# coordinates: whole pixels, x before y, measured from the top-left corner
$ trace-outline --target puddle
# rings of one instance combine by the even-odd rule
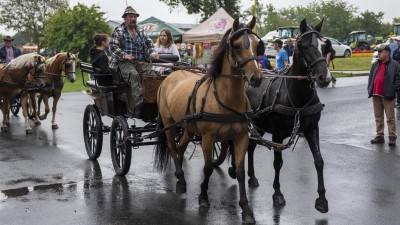
[[[57,192],[55,193],[61,192],[65,189],[67,189],[71,187],[72,186],[76,185],[76,182],[72,182],[70,183],[65,183],[67,184],[59,183],[49,184],[39,185],[31,187],[25,187],[13,189],[4,190],[0,191],[0,200],[6,200],[4,199],[19,197],[27,195],[31,192],[37,191],[38,192],[48,191]]]

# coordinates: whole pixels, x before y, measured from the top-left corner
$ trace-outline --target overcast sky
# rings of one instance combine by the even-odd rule
[[[70,0],[70,5],[74,7],[78,2],[90,6],[94,4],[100,6],[100,10],[106,12],[105,16],[107,19],[116,20],[122,20],[121,17],[126,6],[126,1],[140,14],[139,21],[147,18],[153,16],[170,23],[198,23],[200,19],[200,15],[188,15],[186,9],[181,7],[170,13],[166,4],[162,3],[158,0]],[[348,3],[359,8],[358,12],[363,12],[366,10],[377,12],[384,12],[385,16],[385,21],[392,22],[392,18],[400,16],[399,9],[399,3],[394,3],[398,0],[382,0],[378,1],[374,0],[347,0]],[[305,6],[314,0],[260,0],[264,4],[273,4],[277,9],[289,6],[301,5]],[[252,5],[254,1],[252,0],[241,0],[243,9],[246,9]],[[3,26],[0,26],[0,33],[8,35],[12,35],[16,32],[10,31],[6,31]]]

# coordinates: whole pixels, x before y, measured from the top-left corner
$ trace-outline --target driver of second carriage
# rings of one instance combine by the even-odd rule
[[[131,92],[134,99],[135,109],[133,113],[133,117],[140,118],[143,104],[143,96],[141,78],[141,74],[156,75],[151,66],[149,65],[138,63],[133,63],[133,61],[141,62],[150,61],[150,59],[158,59],[159,57],[155,50],[153,42],[147,35],[142,27],[137,26],[137,18],[140,15],[129,5],[125,10],[122,16],[124,22],[115,28],[112,34],[110,45],[111,59],[109,63],[110,68],[115,70],[119,68],[123,80],[130,86]]]

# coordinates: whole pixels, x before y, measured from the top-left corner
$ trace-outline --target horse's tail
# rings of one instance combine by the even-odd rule
[[[154,159],[154,167],[159,170],[161,171],[166,169],[169,164],[170,160],[170,156],[168,151],[166,134],[165,132],[161,132],[158,136],[158,142],[155,146]],[[164,126],[161,115],[159,114],[158,113],[157,124],[157,131],[162,129],[165,127]]]

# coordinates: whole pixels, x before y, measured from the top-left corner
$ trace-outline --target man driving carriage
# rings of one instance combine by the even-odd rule
[[[130,86],[131,92],[134,99],[135,109],[133,113],[133,117],[140,117],[141,109],[143,104],[143,100],[141,78],[141,74],[155,75],[155,73],[150,65],[141,64],[140,62],[150,61],[150,59],[159,59],[158,55],[155,50],[152,40],[147,35],[142,27],[137,26],[137,17],[140,15],[129,5],[125,10],[122,16],[124,20],[122,24],[114,29],[111,38],[110,46],[111,58],[109,65],[111,69],[115,70],[119,69],[123,80]]]
[[[5,36],[4,41],[4,46],[0,48],[0,63],[9,62],[13,59],[16,58],[21,55],[21,51],[17,48],[12,45],[12,42],[14,39],[10,37],[12,36]]]

